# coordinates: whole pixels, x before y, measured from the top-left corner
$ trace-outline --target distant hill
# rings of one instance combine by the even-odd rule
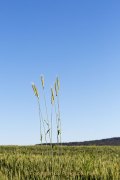
[[[120,146],[120,137],[116,137],[112,138],[98,140],[87,141],[81,142],[74,142],[62,143],[63,145],[72,146],[84,146],[82,145],[89,146],[95,145],[98,146]]]
[[[98,140],[87,141],[81,142],[68,142],[62,143],[62,145],[67,146],[120,146],[120,137],[115,137],[113,138],[104,139]],[[56,143],[53,143],[53,145],[56,145]],[[48,145],[50,145],[49,143]]]
[[[120,137],[115,137],[113,138],[104,139],[98,140],[87,141],[79,142],[74,142],[62,143],[63,145],[72,146],[120,146]]]

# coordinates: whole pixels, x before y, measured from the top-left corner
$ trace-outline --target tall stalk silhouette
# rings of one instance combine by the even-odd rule
[[[57,148],[58,152],[57,153],[58,157],[60,157],[62,149],[59,145],[62,147],[61,138],[61,123],[60,108],[59,97],[60,85],[60,81],[58,77],[56,79],[53,88],[51,88],[51,115],[49,118],[48,113],[47,104],[46,100],[45,89],[45,80],[43,75],[41,75],[40,78],[41,79],[42,91],[44,103],[45,112],[44,117],[41,108],[41,103],[40,98],[37,87],[36,87],[34,83],[32,83],[32,88],[34,92],[34,94],[37,98],[39,112],[40,128],[40,144],[42,145],[45,139],[46,146],[49,145],[50,145],[50,150],[48,146],[47,151],[47,155],[51,155],[51,159],[52,169],[53,169],[53,134],[53,129],[55,126],[54,122],[54,118],[55,118],[56,126],[56,130],[57,144]],[[60,166],[60,158],[58,158],[59,160],[59,168]],[[55,117],[54,115],[55,112]]]
[[[54,100],[55,100],[54,96],[54,92],[52,88],[51,89],[51,155],[52,159],[51,160],[52,164],[51,162],[52,166],[52,175],[53,173],[53,148],[52,139],[53,131],[52,133],[53,129],[53,112]]]
[[[54,100],[54,93],[52,87],[51,90],[51,144],[52,142],[52,124],[53,122],[52,123],[53,119],[53,112]]]
[[[58,77],[56,78],[55,83],[53,88],[51,88],[51,117],[48,116],[48,112],[46,99],[45,90],[45,80],[43,75],[42,74],[40,78],[41,80],[42,88],[44,103],[45,110],[45,114],[44,117],[41,108],[40,98],[37,87],[36,87],[34,83],[32,83],[32,87],[34,94],[37,98],[38,108],[39,112],[40,130],[40,144],[42,145],[44,140],[43,139],[44,136],[46,145],[50,145],[50,149],[49,147],[46,147],[47,153],[46,155],[49,155],[51,158],[51,174],[53,177],[53,164],[54,166],[53,157],[53,149],[54,151],[53,144],[53,135],[54,117],[56,122],[56,127],[57,133],[56,131],[57,139],[57,157],[58,155],[59,175],[60,173],[60,168],[61,166],[60,157],[62,149],[59,145],[62,147],[61,138],[61,124],[60,107],[59,98],[60,82]],[[54,115],[55,112],[55,117]],[[48,138],[47,136],[48,134]],[[48,143],[47,141],[48,139]]]
[[[45,89],[45,80],[43,75],[41,75],[41,81],[43,93],[44,100],[46,115],[46,119],[44,119],[44,123],[45,122],[47,126],[47,130],[45,134],[46,137],[48,133],[49,135],[49,143],[51,140],[50,129],[50,125],[49,121],[48,112],[46,100]]]
[[[40,103],[40,99],[39,94],[37,88],[34,83],[32,83],[32,87],[34,94],[37,98],[38,106],[39,113],[40,127],[40,142],[42,145],[42,137],[43,139],[42,132],[42,117]]]
[[[55,104],[55,108],[56,117],[57,121],[56,119],[57,122],[57,139],[58,143],[61,143],[61,132],[62,134],[61,129],[61,124],[60,109],[59,97],[60,83],[59,79],[57,76],[55,83],[55,87],[54,85],[55,89],[56,96],[57,102],[57,109]]]

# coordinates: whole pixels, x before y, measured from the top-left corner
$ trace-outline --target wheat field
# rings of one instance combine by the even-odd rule
[[[57,179],[75,179],[79,179],[86,180],[84,179],[103,180],[120,180],[120,147],[97,147],[93,146],[89,147],[85,146],[77,147],[69,147],[65,146],[61,147],[53,146],[53,154],[51,155],[50,146],[27,146],[23,147],[15,146],[0,146],[0,179],[13,180],[28,180]],[[58,147],[60,151],[58,156]]]

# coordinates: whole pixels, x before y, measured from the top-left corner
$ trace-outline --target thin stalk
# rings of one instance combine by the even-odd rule
[[[39,113],[40,127],[40,142],[42,145],[42,132],[41,119],[41,113],[40,102],[39,98],[40,100],[38,90],[34,83],[32,83],[32,87],[34,94],[37,98],[38,106]]]
[[[49,133],[49,140],[50,138],[50,129],[48,116],[48,113],[47,106],[45,93],[43,88],[44,99],[46,112],[47,122]]]
[[[44,78],[45,77],[41,76],[41,80],[43,92],[44,100],[45,107],[46,113],[46,121],[45,121],[48,127],[48,129],[46,133],[46,136],[49,132],[49,140],[50,142],[50,137],[51,139],[50,134],[50,127],[49,122],[48,113],[47,106],[45,93],[44,88]]]
[[[45,126],[42,113],[39,99],[38,98],[39,111],[39,117],[41,117],[40,128],[41,130],[39,131],[42,131],[42,126],[43,124],[44,136],[45,140],[46,148],[47,149],[47,145],[46,132]],[[49,154],[49,151],[47,150],[47,154]],[[42,135],[40,135],[40,136],[42,140]],[[41,143],[42,143],[42,142],[41,141]]]
[[[55,102],[54,107],[56,117],[56,121],[57,131],[57,143],[59,143],[58,130],[59,129],[58,122],[58,116],[56,108],[56,104]]]
[[[60,115],[60,111],[59,98],[60,82],[58,77],[57,76],[55,83],[55,89],[57,101],[57,103],[58,109],[57,107],[58,111],[58,118],[57,122],[58,120],[57,124],[58,128],[58,133],[57,131],[59,139],[59,140],[61,144],[61,121],[60,117],[61,119]]]
[[[53,106],[51,104],[51,141],[50,141],[52,145],[52,125],[53,113],[52,115],[53,110]]]
[[[52,138],[52,125],[53,121],[52,123],[53,119],[53,105],[51,103],[51,143],[50,141],[51,147],[51,172],[53,177],[53,151]]]
[[[61,121],[60,108],[59,97],[59,93],[57,96],[58,111],[58,120],[60,133],[60,144],[62,142],[61,137]]]
[[[59,130],[60,144],[60,150],[59,155],[62,155],[62,140],[61,133],[62,135],[61,121],[60,107],[59,98],[60,83],[59,79],[57,76],[56,83],[56,87],[57,87],[56,89],[57,93],[56,94],[57,98],[56,96],[57,100],[58,112],[58,122]],[[60,158],[59,160],[59,169],[61,167]]]
[[[53,113],[54,100],[54,93],[52,87],[51,89],[51,145],[52,143],[52,125]]]
[[[42,132],[41,119],[41,110],[40,105],[39,98],[37,98],[38,102],[39,114],[40,126],[40,142],[42,145]]]
[[[42,110],[41,112],[40,102],[38,100],[39,108],[39,116],[41,116],[41,128],[43,124],[44,134],[45,142],[47,145],[47,140],[45,134],[46,133],[45,126],[43,119]]]

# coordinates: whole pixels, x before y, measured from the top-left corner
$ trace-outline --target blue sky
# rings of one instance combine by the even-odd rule
[[[31,88],[31,82],[34,81],[39,88],[41,87],[40,80],[40,75],[44,73],[46,86],[47,101],[49,102],[49,90],[55,79],[56,75],[59,75],[61,81],[60,102],[61,107],[62,129],[63,132],[62,137],[63,141],[79,141],[95,139],[107,138],[116,136],[120,136],[120,52],[120,1],[104,0],[98,1],[94,0],[58,1],[43,1],[23,0],[19,1],[11,0],[0,1],[0,144],[34,144],[39,143],[39,124],[37,103]]]

